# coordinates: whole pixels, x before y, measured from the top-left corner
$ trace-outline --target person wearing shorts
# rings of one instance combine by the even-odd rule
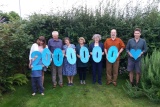
[[[141,34],[141,29],[137,28],[134,30],[134,38],[130,39],[128,42],[126,46],[126,50],[128,54],[128,64],[127,69],[129,72],[129,79],[132,86],[134,85],[133,82],[133,71],[137,72],[136,73],[136,87],[138,84],[140,79],[141,69],[141,59],[143,54],[146,53],[147,49],[147,45],[145,39],[140,38]],[[142,50],[141,51],[140,55],[139,56],[136,60],[134,59],[132,54],[130,52],[131,49],[134,49],[136,51],[138,49]]]

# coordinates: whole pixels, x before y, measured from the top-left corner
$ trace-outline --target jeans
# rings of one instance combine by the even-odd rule
[[[34,94],[35,93],[37,92],[37,88],[39,89],[40,93],[43,93],[44,91],[44,89],[42,85],[42,77],[31,77],[32,86],[32,90]],[[37,87],[37,86],[38,86],[39,87]]]

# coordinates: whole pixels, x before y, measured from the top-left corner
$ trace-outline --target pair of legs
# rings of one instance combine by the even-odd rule
[[[101,86],[102,82],[101,83],[102,72],[102,61],[98,63],[97,63],[93,61],[92,64],[92,76],[93,74],[92,81],[94,85],[96,82],[96,71],[98,71],[98,82]]]
[[[47,71],[47,67],[43,67],[42,72],[42,87],[44,83],[44,72]]]
[[[134,84],[133,83],[133,75],[134,75],[133,71],[130,71],[129,74],[130,83]],[[138,84],[140,79],[140,73],[136,72],[136,84]]]
[[[86,67],[78,67],[79,79],[81,80],[85,80],[86,78]]]
[[[74,76],[67,76],[68,82],[69,84],[74,82],[73,81]]]
[[[52,82],[55,87],[57,85],[56,76],[58,72],[59,81],[59,85],[62,85],[63,84],[62,71],[62,66],[59,67],[55,66],[53,62],[52,63],[51,67],[52,77]]]
[[[42,93],[44,92],[44,89],[42,85],[42,77],[32,77],[31,79],[32,85],[32,89],[33,93],[36,93],[37,91],[37,85],[38,87],[38,88],[41,94]]]
[[[107,70],[106,71],[107,77],[106,75],[107,79],[107,84],[110,84],[111,82],[116,83],[117,81],[118,75],[119,61],[117,60],[116,62],[112,63],[110,63],[107,59],[106,63],[107,69],[106,67]]]
[[[132,71],[136,71],[136,84],[138,84],[140,79],[141,69],[141,60],[139,60],[137,61],[129,57],[128,60],[128,64],[127,69],[129,72],[129,79],[131,84],[133,84],[133,82],[134,72]]]

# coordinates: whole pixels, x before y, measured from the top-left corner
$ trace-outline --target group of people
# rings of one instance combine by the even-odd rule
[[[119,65],[120,55],[125,48],[128,55],[128,64],[127,69],[129,72],[130,83],[134,86],[133,80],[133,76],[134,72],[132,71],[136,71],[136,85],[138,85],[140,79],[141,69],[141,58],[143,54],[147,51],[147,47],[146,42],[144,39],[140,38],[141,34],[141,29],[137,28],[134,31],[134,38],[130,39],[127,44],[126,48],[124,43],[121,39],[117,37],[117,33],[116,29],[112,29],[110,35],[111,37],[106,39],[106,40],[103,45],[101,41],[101,35],[99,34],[94,34],[92,38],[93,42],[89,44],[89,46],[85,43],[85,39],[81,36],[78,40],[79,45],[78,43],[75,47],[75,45],[71,43],[70,39],[67,37],[64,38],[64,44],[63,46],[63,41],[59,38],[59,34],[56,30],[52,32],[52,37],[48,42],[48,46],[46,45],[46,41],[44,36],[40,36],[37,40],[32,46],[30,50],[29,61],[29,67],[32,68],[32,61],[36,59],[31,58],[31,56],[32,52],[37,51],[42,52],[44,48],[47,48],[53,53],[55,49],[59,48],[64,51],[63,52],[64,56],[63,64],[60,66],[56,66],[53,62],[52,60],[51,64],[51,68],[52,78],[53,88],[57,88],[56,87],[58,83],[60,87],[63,87],[63,75],[67,76],[68,82],[67,86],[72,86],[74,77],[77,73],[78,71],[80,82],[80,84],[86,84],[86,74],[88,65],[87,63],[83,63],[80,59],[80,51],[81,47],[87,47],[89,50],[89,57],[93,56],[92,55],[92,51],[94,47],[99,46],[102,50],[102,56],[104,55],[108,56],[108,51],[111,46],[116,46],[118,50],[117,58],[115,62],[113,63],[109,62],[106,58],[106,84],[108,85],[112,83],[115,86],[117,86],[117,82],[118,72]],[[31,72],[31,79],[32,83],[33,97],[36,93],[37,89],[37,84],[41,95],[44,95],[44,89],[43,85],[44,79],[44,71],[48,70],[47,69],[44,65],[42,70],[36,70]],[[94,85],[97,81],[99,83],[98,84],[102,85],[102,79],[101,81],[103,66],[102,67],[103,64],[102,59],[100,62],[96,62],[91,58],[90,57],[92,64],[91,62],[92,68],[92,82]],[[66,52],[68,48],[72,48],[75,50],[77,58],[77,62],[74,64],[70,64],[67,60]],[[136,50],[135,51],[140,48],[141,52],[139,56],[138,59],[135,60],[130,52],[131,48],[132,49]],[[57,84],[56,75],[58,74],[59,80]],[[41,60],[38,64],[42,64]],[[98,75],[98,80],[96,77],[97,73]]]

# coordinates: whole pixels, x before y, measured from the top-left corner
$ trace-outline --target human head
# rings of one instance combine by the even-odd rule
[[[112,29],[110,35],[111,35],[111,39],[114,40],[116,38],[117,34],[117,33],[116,29]]]
[[[85,43],[85,39],[82,37],[81,36],[78,40],[79,44],[84,44]]]
[[[99,34],[94,34],[92,38],[94,41],[95,42],[99,42],[101,39],[101,35]]]
[[[67,37],[64,38],[64,43],[67,45],[71,44],[70,43],[70,39]]]
[[[47,47],[46,46],[46,40],[44,36],[41,36],[37,39],[39,40],[39,45],[44,47],[43,48]]]
[[[137,39],[139,39],[141,35],[141,29],[140,28],[136,28],[134,31],[134,37]]]
[[[58,39],[59,34],[58,31],[53,31],[52,34],[53,39]]]

